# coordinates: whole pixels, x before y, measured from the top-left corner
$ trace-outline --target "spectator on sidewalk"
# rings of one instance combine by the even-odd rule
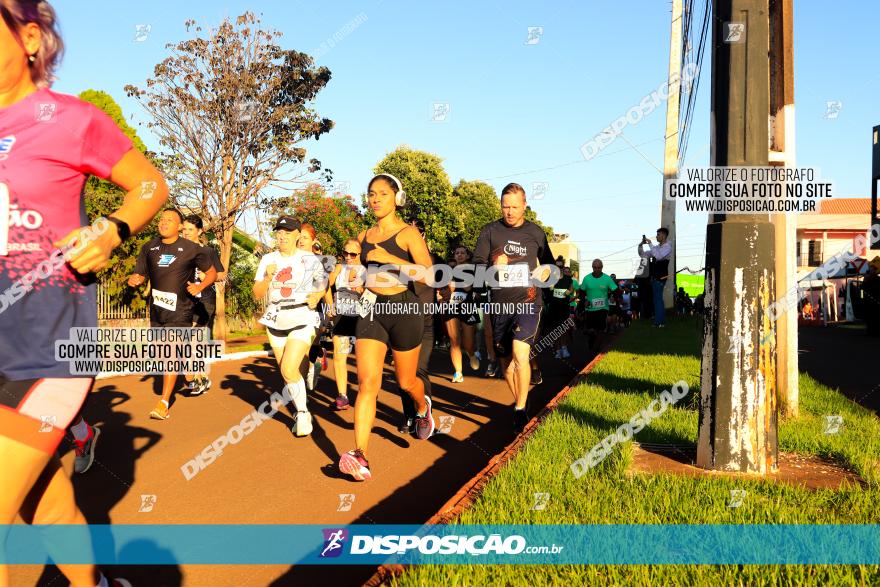
[[[679,287],[675,299],[676,308],[678,313],[683,316],[689,315],[692,313],[693,303],[690,297],[688,296],[683,287]]]
[[[654,311],[654,326],[661,328],[665,327],[665,308],[663,300],[663,292],[669,272],[669,263],[672,247],[668,239],[669,232],[667,228],[661,227],[656,231],[657,245],[652,245],[652,241],[643,235],[643,239],[638,246],[638,253],[640,257],[647,257],[650,261],[650,278]],[[647,251],[643,250],[644,245],[650,246]]]

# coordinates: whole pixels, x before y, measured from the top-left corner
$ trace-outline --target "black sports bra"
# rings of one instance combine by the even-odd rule
[[[374,262],[368,262],[367,259],[368,254],[379,245],[395,257],[408,259],[410,263],[413,263],[413,257],[399,245],[396,240],[397,235],[407,227],[405,226],[385,240],[378,243],[371,243],[367,241],[366,232],[363,241],[361,241],[361,263],[367,267],[379,267],[381,264]]]

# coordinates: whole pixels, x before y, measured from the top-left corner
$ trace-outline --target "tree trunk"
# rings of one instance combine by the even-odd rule
[[[218,283],[216,288],[217,292],[215,324],[215,338],[219,340],[227,340],[228,326],[226,318],[225,289],[225,283]],[[234,226],[223,226],[222,233],[221,250],[220,252],[221,262],[227,273],[227,280],[230,274],[230,264]]]

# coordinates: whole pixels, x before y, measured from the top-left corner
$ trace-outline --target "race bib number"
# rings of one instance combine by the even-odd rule
[[[596,298],[591,301],[591,308],[596,309],[605,309],[606,305],[606,298]]]
[[[260,323],[273,328],[276,326],[278,315],[278,309],[276,304],[270,304],[267,310],[262,318],[261,317]]]
[[[319,328],[321,319],[320,314],[304,306],[296,309],[287,309],[283,310],[279,309],[279,304],[270,304],[260,321],[263,325],[280,330],[287,330],[301,326]]]
[[[337,291],[335,295],[335,314],[342,316],[354,316],[358,315],[359,303],[359,298],[351,292],[347,291],[343,292]]]
[[[9,219],[10,215],[10,198],[8,186],[4,183],[0,182],[0,255],[8,255],[8,249]]]
[[[152,296],[153,304],[161,308],[171,311],[176,311],[177,297],[176,293],[165,292],[153,289],[152,292]]]
[[[456,291],[452,293],[451,299],[451,303],[454,304],[464,303],[467,296],[467,292]]]
[[[366,289],[360,297],[358,315],[361,317],[365,317],[372,312],[373,306],[375,305],[377,297],[374,293]]]
[[[500,287],[504,288],[515,287],[528,287],[529,272],[528,265],[524,264],[518,264],[499,267],[498,275]]]
[[[555,298],[562,299],[566,298],[567,290],[568,289],[553,289],[553,297]]]

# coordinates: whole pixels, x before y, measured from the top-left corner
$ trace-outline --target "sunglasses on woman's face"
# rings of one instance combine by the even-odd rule
[[[343,254],[347,257],[357,257],[359,253],[355,252],[348,251],[344,251]]]

